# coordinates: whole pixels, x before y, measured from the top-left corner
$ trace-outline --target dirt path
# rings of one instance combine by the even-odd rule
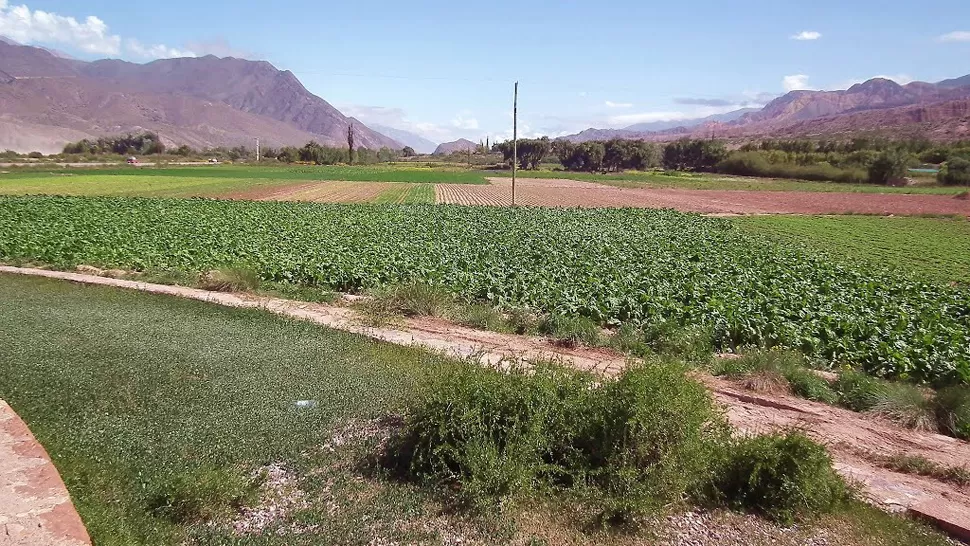
[[[0,545],[33,546],[89,546],[91,542],[59,475],[43,447],[37,442],[24,423],[4,401],[0,400]]]
[[[890,423],[843,409],[783,395],[765,395],[744,391],[732,383],[705,375],[700,378],[706,383],[734,426],[742,431],[761,433],[794,428],[802,430],[830,448],[838,471],[847,478],[860,484],[864,493],[871,501],[890,510],[909,511],[931,519],[970,540],[970,488],[957,486],[932,478],[898,473],[879,467],[870,455],[889,457],[902,454],[922,457],[946,466],[964,466],[970,462],[970,444],[945,436],[903,429]],[[263,309],[281,315],[310,321],[324,326],[356,333],[395,344],[418,346],[449,355],[491,363],[553,359],[581,369],[608,374],[619,373],[628,362],[625,356],[602,349],[565,349],[553,345],[546,340],[470,329],[435,319],[413,319],[391,327],[369,327],[362,324],[354,311],[346,307],[300,302],[242,294],[211,292],[198,289],[147,283],[74,273],[0,266],[0,272],[40,276],[83,283],[126,288],[193,299],[232,307]]]
[[[520,179],[516,185],[516,202],[523,205],[553,207],[615,207],[670,208],[682,211],[710,214],[841,214],[908,215],[936,214],[970,216],[970,201],[958,199],[949,195],[909,194],[870,194],[866,193],[727,190],[692,190],[668,188],[621,188],[588,182],[553,179]],[[441,203],[476,205],[510,205],[511,180],[506,178],[490,178],[488,186],[441,184],[436,186],[436,202]]]

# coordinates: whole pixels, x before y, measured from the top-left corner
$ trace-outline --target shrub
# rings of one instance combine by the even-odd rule
[[[946,185],[970,185],[970,161],[962,158],[955,157],[948,160],[941,168],[937,176],[939,183]]]
[[[738,441],[724,463],[718,482],[720,493],[726,501],[738,507],[757,512],[784,525],[832,511],[849,496],[848,488],[832,468],[832,462],[825,448],[798,432],[791,432],[786,434],[755,437]]]
[[[668,363],[655,362],[627,370],[617,381],[606,384],[600,391],[590,413],[588,433],[579,438],[578,447],[583,465],[587,478],[596,488],[605,515],[614,518],[654,509],[677,500],[710,484],[713,477],[713,461],[717,453],[722,452],[729,436],[727,426],[702,385],[686,377],[684,369]]]
[[[222,516],[244,505],[254,492],[254,485],[251,481],[225,469],[210,467],[203,467],[173,476],[162,482],[148,503],[154,513],[178,524],[205,522]]]
[[[539,328],[539,319],[535,312],[524,308],[513,308],[507,313],[506,317],[509,327],[513,333],[520,335],[533,335],[538,334]]]
[[[541,320],[538,326],[539,333],[553,337],[559,345],[570,347],[582,345],[592,346],[598,344],[600,337],[600,327],[595,321],[587,317],[554,314]]]
[[[508,330],[509,326],[501,312],[489,305],[485,304],[471,304],[460,306],[450,314],[452,319],[459,323],[473,328],[494,331],[503,332]]]
[[[542,364],[530,372],[519,367],[506,373],[493,369],[469,365],[460,367],[444,377],[435,380],[412,409],[404,430],[389,442],[387,464],[424,483],[457,487],[457,499],[466,504],[481,505],[537,488],[544,477],[560,481],[565,477],[556,474],[571,472],[568,447],[580,433],[581,417],[591,395],[592,377],[555,366]],[[560,461],[559,472],[549,473],[547,462]]]
[[[592,376],[545,363],[531,371],[515,368],[508,373],[472,366],[462,367],[434,382],[412,409],[404,430],[390,441],[385,464],[425,483],[454,488],[461,502],[476,506],[544,488],[573,491],[584,495],[610,520],[662,506],[712,483],[714,457],[728,441],[728,430],[703,386],[687,378],[682,367],[653,363],[628,370],[618,379],[595,385]]]
[[[875,184],[886,185],[898,180],[902,179],[906,176],[909,159],[906,155],[898,151],[892,150],[887,150],[880,154],[869,167],[868,172],[869,183]]]
[[[966,440],[970,440],[970,387],[962,386],[953,386],[938,392],[934,404],[936,416],[940,429],[944,432],[955,437]]]

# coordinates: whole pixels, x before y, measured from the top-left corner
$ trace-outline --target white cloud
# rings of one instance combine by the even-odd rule
[[[479,128],[479,124],[476,118],[466,118],[460,113],[456,118],[452,120],[452,125],[456,128],[463,130],[475,130]]]
[[[630,108],[634,105],[631,103],[619,103],[607,100],[604,105],[609,108]]]
[[[802,74],[795,75],[784,76],[782,84],[786,92],[789,92],[797,90],[812,90],[813,88],[808,85],[809,76]]]
[[[96,16],[88,16],[82,21],[69,17],[38,10],[31,11],[26,5],[9,6],[7,0],[0,0],[0,34],[5,35],[16,41],[24,44],[47,43],[66,44],[88,53],[107,55],[119,55],[121,48],[121,38],[117,35],[109,34],[107,24]]]
[[[938,41],[943,42],[970,42],[970,31],[954,31],[949,33],[942,35],[938,37]]]
[[[816,31],[803,31],[799,33],[791,36],[790,38],[794,40],[803,41],[812,41],[820,39],[822,36],[822,34]]]
[[[581,97],[585,97],[587,96],[587,92],[583,91],[582,91],[577,94]]]
[[[127,51],[136,57],[153,60],[157,59],[170,58],[195,57],[195,53],[191,51],[178,49],[169,47],[163,44],[158,44],[149,46],[145,46],[135,39],[129,39],[125,41],[125,47]]]

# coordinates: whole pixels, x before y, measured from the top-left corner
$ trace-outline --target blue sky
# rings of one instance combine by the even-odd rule
[[[437,142],[463,137],[474,139],[510,137],[512,81],[520,80],[520,133],[561,135],[590,127],[623,127],[637,122],[698,117],[760,103],[794,88],[838,89],[875,76],[888,76],[903,83],[912,79],[934,81],[970,73],[970,1],[865,0],[652,2],[632,0],[570,1],[408,2],[232,1],[166,0],[162,2],[122,2],[102,0],[0,0],[0,33],[23,43],[52,47],[83,59],[110,57],[145,62],[157,57],[211,54],[269,60],[279,68],[292,70],[310,90],[362,121],[409,129]]]

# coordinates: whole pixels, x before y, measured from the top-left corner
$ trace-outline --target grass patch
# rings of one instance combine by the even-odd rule
[[[755,391],[775,394],[789,392],[810,400],[832,404],[838,401],[838,396],[826,380],[808,368],[808,362],[802,354],[789,350],[775,349],[765,350],[755,349],[744,352],[739,358],[721,358],[712,366],[712,374],[720,376],[725,376],[738,382],[744,387]]]
[[[941,465],[924,457],[901,454],[887,457],[876,457],[876,462],[885,468],[902,473],[931,477],[935,479],[962,487],[970,484],[970,471],[965,467],[958,467]]]
[[[442,288],[421,283],[412,283],[392,286],[371,291],[370,297],[357,304],[356,308],[371,322],[375,324],[386,324],[400,317],[444,317],[448,316],[455,304],[453,297]]]
[[[588,346],[595,346],[599,344],[601,339],[601,329],[598,323],[587,317],[555,314],[543,318],[539,321],[538,328],[539,333],[550,337],[558,344],[564,347],[573,347],[581,345]]]
[[[249,497],[244,477],[269,462],[283,462],[298,478],[334,464],[333,453],[321,448],[348,418],[362,419],[397,412],[429,375],[437,375],[454,363],[418,350],[390,345],[253,310],[233,310],[194,301],[15,275],[0,275],[0,393],[25,421],[53,459],[94,542],[99,545],[229,543],[240,541],[221,519],[228,509]],[[382,498],[366,502],[351,470],[320,480],[309,477],[295,481],[310,500],[349,490],[337,513],[319,505],[311,513],[293,514],[276,524],[285,531],[294,523],[319,526],[303,540],[285,533],[258,543],[352,543],[363,518],[374,522],[391,541],[409,542],[405,533],[393,530],[396,522],[422,509],[422,495],[413,490],[389,485]],[[303,409],[294,406],[296,400],[316,400],[315,407]]]
[[[875,405],[870,409],[869,413],[885,418],[907,428],[917,430],[937,432],[938,428],[933,406],[933,401],[918,387],[904,383],[890,382],[887,383]]]

